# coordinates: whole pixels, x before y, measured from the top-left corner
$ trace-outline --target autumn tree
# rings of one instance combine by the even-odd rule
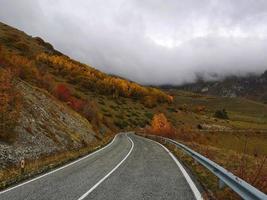
[[[157,103],[172,102],[172,97],[161,91],[155,88],[143,87],[137,83],[131,82],[115,76],[110,76],[95,69],[89,66],[80,63],[71,59],[66,56],[51,55],[44,53],[38,55],[36,61],[38,65],[44,64],[54,69],[52,73],[61,76],[67,79],[67,81],[73,84],[78,84],[84,88],[92,91],[107,95],[111,95],[115,98],[119,97],[124,97],[140,99],[150,107],[152,101]]]
[[[175,135],[175,130],[171,124],[163,113],[159,113],[154,115],[151,123],[151,127],[149,129],[149,133],[156,135],[160,135],[166,137],[173,138]]]
[[[9,69],[5,70],[0,70],[0,139],[7,142],[12,142],[15,140],[15,136],[14,129],[18,121],[21,106],[20,101],[20,96],[14,86],[13,81],[14,76],[13,75],[12,70]]]

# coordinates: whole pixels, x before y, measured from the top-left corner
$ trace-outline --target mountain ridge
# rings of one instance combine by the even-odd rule
[[[172,89],[173,88],[192,92],[199,93],[205,95],[212,95],[226,97],[241,97],[262,102],[267,103],[267,69],[265,72],[259,75],[253,74],[247,76],[241,77],[233,75],[225,77],[221,80],[207,81],[203,78],[199,78],[199,80],[194,83],[190,83],[184,84],[178,86],[172,85],[163,85],[158,88]]]

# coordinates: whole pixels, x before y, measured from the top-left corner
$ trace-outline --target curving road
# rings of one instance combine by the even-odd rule
[[[93,199],[100,200],[158,200],[182,200],[201,199],[201,195],[190,178],[182,167],[164,147],[153,141],[131,134],[118,134],[110,144],[102,149],[81,159],[53,171],[4,191],[0,192],[0,200],[54,200],[62,199],[71,200],[89,200]]]

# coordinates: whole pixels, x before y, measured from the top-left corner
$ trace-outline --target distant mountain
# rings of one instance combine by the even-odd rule
[[[231,76],[225,78],[225,79],[218,81],[207,81],[201,80],[194,83],[189,84],[185,84],[181,86],[175,87],[179,89],[197,93],[213,95],[227,97],[242,97],[250,99],[267,103],[267,69],[263,74],[259,75],[250,75],[245,77]],[[163,86],[166,88],[171,88],[175,86]]]

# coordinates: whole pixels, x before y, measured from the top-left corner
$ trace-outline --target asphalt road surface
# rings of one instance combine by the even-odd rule
[[[98,200],[182,200],[201,199],[200,193],[188,175],[176,159],[175,160],[165,148],[156,142],[131,134],[118,134],[109,145],[98,151],[79,160],[36,178],[23,183],[7,190],[0,192],[0,200],[90,200],[95,199]]]

